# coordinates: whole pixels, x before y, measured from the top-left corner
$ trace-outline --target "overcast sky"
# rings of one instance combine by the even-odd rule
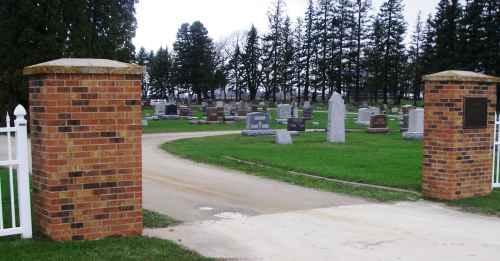
[[[246,30],[254,23],[259,32],[266,31],[268,26],[267,13],[275,0],[166,0],[140,0],[136,7],[138,25],[137,34],[134,42],[137,48],[143,46],[148,50],[156,50],[161,46],[168,45],[169,49],[175,40],[176,33],[182,23],[200,20],[207,28],[211,37],[216,41],[225,37],[237,31]],[[406,6],[405,13],[409,28],[409,34],[413,30],[418,12],[422,11],[424,19],[430,13],[434,12],[439,0],[403,0]],[[287,7],[287,14],[294,20],[305,13],[308,0],[285,0]],[[373,10],[377,10],[385,0],[372,0]]]

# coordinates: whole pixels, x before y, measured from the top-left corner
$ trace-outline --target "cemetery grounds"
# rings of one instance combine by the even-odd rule
[[[244,137],[236,135],[180,140],[162,145],[163,150],[179,156],[199,162],[222,166],[250,174],[269,178],[316,189],[353,195],[380,201],[420,200],[422,149],[421,141],[403,139],[399,129],[399,121],[394,115],[389,116],[388,124],[391,132],[387,134],[367,134],[366,127],[355,124],[356,116],[352,113],[347,115],[346,127],[347,131],[347,144],[327,144],[325,132],[306,133],[293,138],[294,145],[276,145],[273,137]],[[150,122],[150,126],[144,129],[145,133],[216,130],[241,130],[245,128],[243,121],[231,126],[222,124],[198,126],[190,125],[188,121],[166,121]],[[445,203],[469,211],[500,216],[500,190],[496,189],[488,197],[466,199]],[[307,129],[325,128],[327,123],[327,111],[315,111],[313,120],[307,122]],[[271,109],[271,129],[283,129],[287,126],[274,123],[275,110]],[[375,187],[366,187],[343,183],[343,181],[386,187],[388,190]],[[197,117],[202,115],[199,108],[194,110]],[[319,126],[312,126],[313,121],[319,122]],[[146,110],[145,114],[151,113]]]

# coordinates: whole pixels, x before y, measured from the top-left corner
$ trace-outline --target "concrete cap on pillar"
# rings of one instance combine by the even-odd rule
[[[138,75],[144,74],[144,67],[138,65],[125,63],[111,60],[101,59],[70,58],[69,58],[64,58],[29,66],[24,68],[23,73],[25,75],[50,74],[115,74]]]
[[[423,76],[423,81],[454,81],[475,82],[500,82],[500,78],[479,73],[467,71],[449,70],[450,71],[445,71],[433,74]]]

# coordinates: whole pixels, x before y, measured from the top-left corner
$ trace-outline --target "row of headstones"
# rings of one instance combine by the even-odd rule
[[[192,109],[188,106],[178,106],[177,104],[171,103],[156,103],[154,106],[154,116],[153,114],[154,119],[170,119],[182,117],[192,117],[193,113]]]
[[[413,106],[403,106],[400,115],[400,123],[401,131],[404,137],[408,139],[423,139],[424,121],[424,108],[417,108]],[[358,111],[358,117],[356,123],[360,125],[365,125],[369,126],[368,131],[370,133],[385,133],[389,132],[387,116],[384,114],[380,114],[380,109],[376,107],[369,107],[367,108],[360,108]]]
[[[270,118],[268,113],[248,113],[246,130],[242,131],[242,135],[247,136],[270,135],[275,135],[276,143],[279,144],[293,144],[292,135],[299,133],[298,131],[294,131],[294,126],[298,130],[305,130],[305,120],[302,118],[300,124],[295,124],[298,122],[293,122],[297,119],[291,116],[297,116],[297,112],[293,112],[289,104],[280,104],[278,108],[277,116],[278,120],[282,119],[286,119],[288,124],[287,130],[281,130],[275,131],[270,128]],[[345,124],[346,108],[343,100],[340,94],[335,93],[329,101],[327,136],[327,141],[334,143],[345,143]],[[309,110],[311,106],[304,106]]]

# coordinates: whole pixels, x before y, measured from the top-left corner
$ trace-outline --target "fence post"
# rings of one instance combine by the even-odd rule
[[[27,121],[25,117],[27,113],[25,109],[22,105],[18,105],[15,109],[14,114],[16,118],[15,120],[16,134],[16,158],[18,162],[17,174],[18,198],[19,203],[20,225],[22,229],[22,238],[32,238],[31,206],[30,193],[29,169],[28,164],[29,160],[28,155]]]

